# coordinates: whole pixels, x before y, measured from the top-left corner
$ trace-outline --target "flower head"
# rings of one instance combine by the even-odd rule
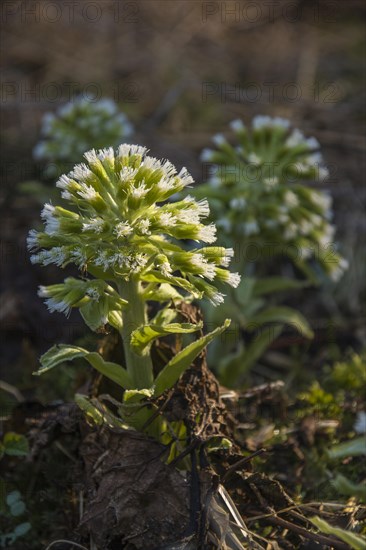
[[[240,119],[229,124],[234,137],[232,145],[221,133],[212,138],[217,149],[204,149],[201,160],[209,162],[210,175],[208,183],[197,187],[193,192],[196,197],[212,196],[212,209],[211,218],[232,241],[246,239],[255,240],[257,246],[267,243],[276,243],[277,249],[285,253],[292,248],[302,252],[302,258],[308,261],[315,258],[331,278],[337,279],[347,266],[339,254],[334,254],[331,262],[326,252],[334,236],[333,227],[330,223],[332,215],[332,199],[326,192],[313,189],[305,183],[323,181],[327,174],[317,139],[313,137],[307,138],[299,129],[292,129],[289,121],[280,117],[258,116],[253,119],[251,128],[247,128]]]
[[[212,223],[204,223],[210,212],[207,200],[196,200],[190,196],[173,203],[165,202],[169,197],[191,185],[193,179],[184,167],[179,173],[169,161],[160,161],[148,155],[146,148],[135,145],[121,144],[115,152],[112,148],[88,151],[84,156],[87,162],[78,165],[67,175],[62,175],[56,185],[61,189],[68,208],[46,204],[41,214],[45,227],[43,232],[30,231],[27,244],[33,252],[31,262],[46,265],[53,263],[62,267],[72,263],[95,277],[101,274],[103,280],[118,281],[137,277],[143,285],[158,285],[168,282],[192,296],[205,295],[215,303],[219,303],[221,298],[211,283],[222,281],[236,287],[240,277],[236,274],[231,274],[226,270],[234,250],[220,247],[197,248],[194,252],[186,252],[180,243],[182,239],[210,244],[216,241],[216,226]],[[70,307],[75,307],[65,296],[54,304],[58,296],[50,295],[48,305],[56,311],[68,312]],[[95,299],[95,286],[86,290],[83,295]]]
[[[53,176],[58,175],[65,164],[74,164],[80,161],[84,152],[92,147],[99,148],[108,143],[115,146],[132,134],[133,128],[125,115],[119,109],[116,103],[111,99],[94,100],[80,96],[59,108],[55,114],[47,113],[43,116],[42,127],[42,140],[34,147],[34,159],[50,163],[47,169],[47,176]],[[73,177],[79,178],[85,169],[85,165],[79,165],[74,168]],[[109,149],[105,149],[102,154],[107,156]],[[67,199],[67,191],[62,195]],[[64,183],[60,181],[60,187]]]

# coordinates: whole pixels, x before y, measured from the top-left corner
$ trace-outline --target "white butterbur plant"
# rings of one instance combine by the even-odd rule
[[[106,143],[116,146],[127,139],[133,133],[133,128],[126,115],[120,111],[119,106],[110,98],[95,99],[79,96],[57,109],[56,113],[46,113],[42,119],[41,139],[34,148],[33,153],[35,160],[47,163],[46,176],[53,177],[60,175],[64,171],[70,169],[73,165],[82,160],[84,152],[92,148],[101,148]]]
[[[306,138],[300,130],[292,129],[289,121],[279,117],[258,116],[253,119],[251,128],[247,128],[241,120],[235,120],[230,124],[233,135],[233,145],[221,134],[212,137],[217,149],[204,149],[201,160],[209,164],[209,182],[197,188],[196,196],[208,196],[212,207],[212,218],[229,241],[241,242],[244,250],[245,242],[255,246],[261,257],[276,254],[290,256],[297,266],[310,273],[310,264],[316,265],[333,280],[338,280],[347,266],[346,260],[335,250],[334,241],[335,227],[331,224],[332,212],[332,200],[329,194],[310,185],[324,181],[328,176],[328,171],[324,164],[318,141],[314,137]]]
[[[292,129],[289,121],[280,117],[256,116],[248,129],[240,119],[231,123],[232,138],[230,142],[221,133],[212,137],[216,149],[204,149],[201,159],[207,164],[208,182],[195,188],[194,195],[198,200],[204,196],[209,198],[211,207],[210,218],[220,230],[220,244],[233,247],[236,251],[235,258],[243,280],[236,290],[231,292],[221,309],[215,310],[207,306],[204,311],[209,322],[218,323],[230,310],[230,315],[235,321],[237,329],[235,340],[227,338],[224,345],[212,345],[210,352],[224,384],[236,386],[244,384],[250,367],[259,360],[271,343],[288,325],[305,338],[312,338],[313,333],[306,319],[297,311],[290,307],[278,305],[280,292],[303,288],[311,283],[317,283],[324,274],[327,279],[339,280],[348,263],[335,249],[334,240],[335,227],[330,222],[332,215],[332,200],[328,193],[314,188],[314,184],[326,179],[328,175],[316,138],[307,138],[297,129]],[[268,271],[269,260],[281,256],[289,260],[306,275],[303,280],[285,276],[281,270],[274,276],[274,261]],[[238,331],[246,331],[246,342],[239,336]]]
[[[166,202],[173,194],[183,191],[194,182],[185,168],[179,171],[167,160],[161,161],[148,155],[144,146],[121,144],[116,151],[110,148],[85,153],[86,162],[75,166],[69,174],[60,177],[57,183],[66,206],[44,205],[41,215],[44,225],[43,231],[30,230],[28,241],[32,263],[46,266],[52,263],[63,268],[72,263],[80,269],[80,277],[67,277],[63,283],[40,287],[38,296],[43,297],[50,312],[60,312],[68,315],[73,308],[78,310],[92,331],[101,332],[109,325],[120,333],[124,352],[124,365],[107,361],[98,353],[75,346],[63,345],[53,346],[41,359],[40,374],[68,360],[83,357],[98,371],[118,384],[124,391],[124,402],[135,402],[160,395],[174,384],[210,341],[228,326],[229,320],[208,334],[193,341],[176,354],[155,377],[150,351],[153,340],[172,334],[196,333],[202,329],[202,323],[177,322],[179,303],[205,297],[215,305],[222,303],[225,297],[215,287],[218,282],[236,287],[240,281],[239,275],[228,271],[227,267],[233,255],[233,250],[213,245],[216,239],[216,229],[213,223],[205,223],[210,210],[206,199],[197,201],[189,195],[175,203]],[[181,242],[186,239],[197,242],[197,247],[187,251]],[[140,427],[146,419],[146,413],[135,416],[133,422]],[[79,405],[87,409],[86,399],[78,396]],[[155,302],[161,307],[147,308]]]

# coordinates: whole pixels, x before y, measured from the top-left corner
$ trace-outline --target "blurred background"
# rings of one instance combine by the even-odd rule
[[[207,178],[198,156],[202,149],[210,145],[211,135],[225,130],[232,119],[241,118],[247,123],[257,114],[287,117],[308,136],[315,136],[321,145],[331,176],[322,186],[330,191],[334,199],[336,236],[350,265],[349,271],[333,291],[304,306],[313,326],[324,329],[323,319],[333,318],[343,330],[339,333],[346,346],[364,344],[366,260],[365,175],[365,4],[360,1],[301,1],[101,0],[24,0],[4,0],[0,7],[2,15],[1,124],[1,288],[1,380],[20,386],[24,395],[33,394],[34,381],[29,374],[36,368],[38,355],[56,341],[75,340],[84,330],[77,317],[65,323],[63,315],[51,315],[36,294],[37,286],[60,279],[58,268],[43,269],[30,264],[25,242],[27,231],[38,223],[40,206],[37,200],[19,190],[20,182],[40,178],[42,167],[33,160],[32,151],[39,138],[42,117],[80,95],[89,98],[112,98],[129,118],[136,130],[133,141],[148,146],[153,156],[169,159],[179,167],[186,166],[198,184]],[[321,338],[326,342],[326,330]]]

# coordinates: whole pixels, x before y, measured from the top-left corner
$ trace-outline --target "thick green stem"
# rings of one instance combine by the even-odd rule
[[[150,355],[144,356],[137,355],[131,348],[130,341],[131,333],[140,326],[147,323],[146,307],[145,303],[140,294],[140,282],[132,278],[128,281],[122,281],[118,284],[120,296],[129,301],[128,305],[123,312],[123,326],[121,333],[127,370],[134,383],[136,389],[146,389],[151,387],[153,383],[153,369]]]

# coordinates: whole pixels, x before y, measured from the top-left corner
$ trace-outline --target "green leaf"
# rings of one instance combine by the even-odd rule
[[[253,296],[260,296],[265,294],[269,294],[286,290],[296,289],[300,289],[310,285],[308,281],[299,281],[291,278],[283,277],[269,277],[256,280],[253,291]]]
[[[108,323],[116,329],[116,330],[121,331],[123,327],[123,321],[122,314],[118,311],[113,310],[108,312]]]
[[[158,396],[162,394],[165,390],[173,386],[187,368],[191,365],[194,360],[201,352],[215,337],[220,335],[224,330],[230,326],[231,321],[227,319],[223,326],[219,327],[213,331],[187,346],[175,356],[171,359],[159,374],[156,379],[155,388],[155,395]]]
[[[132,388],[133,385],[127,371],[119,364],[107,361],[104,360],[98,352],[90,352],[80,347],[61,344],[53,347],[44,354],[40,359],[41,367],[38,371],[33,374],[40,375],[61,363],[79,358],[84,358],[99,372],[119,385],[124,388]]]
[[[199,292],[196,287],[187,280],[181,277],[176,276],[170,277],[165,276],[161,273],[156,270],[141,274],[141,279],[147,282],[164,283],[173,284],[182,288],[196,298],[200,298],[202,296],[202,292]]]
[[[92,300],[79,307],[80,313],[88,327],[95,332],[102,327],[108,322],[119,331],[122,327],[122,316],[119,310],[113,309],[112,301],[113,303],[113,298],[101,297],[98,302]]]
[[[353,496],[358,498],[364,502],[366,502],[366,487],[364,483],[363,485],[354,483],[344,476],[338,473],[335,478],[330,482],[334,487],[341,495],[348,496]]]
[[[4,451],[6,455],[13,456],[26,456],[29,452],[29,444],[27,439],[25,436],[18,434],[14,432],[7,432],[3,439]]]
[[[98,426],[103,425],[105,421],[103,414],[93,405],[91,403],[88,397],[81,394],[76,394],[74,398],[76,403],[86,416],[93,420],[94,424]]]
[[[75,401],[80,408],[85,414],[88,417],[97,425],[106,425],[111,427],[115,427],[125,429],[129,427],[121,421],[121,419],[114,415],[112,413],[105,405],[96,398],[90,398],[84,395],[80,394],[75,394]]]
[[[256,278],[243,277],[240,283],[236,289],[235,294],[240,304],[246,306],[251,299],[254,288],[256,282]]]
[[[134,389],[130,390],[126,390],[124,393],[123,400],[123,405],[127,404],[129,405],[138,403],[142,400],[146,398],[151,398],[154,394],[154,390],[152,389]]]
[[[11,492],[6,496],[6,503],[9,507],[13,506],[16,502],[21,501],[21,493],[17,490],[15,490]]]
[[[17,517],[21,515],[25,512],[26,508],[26,507],[23,501],[22,500],[18,500],[10,506],[10,512],[12,516]]]
[[[148,288],[141,296],[146,300],[152,300],[160,302],[163,302],[171,300],[177,300],[182,301],[183,297],[179,293],[173,286],[167,283],[163,283],[156,287],[152,289]]]
[[[366,550],[366,543],[364,539],[360,536],[354,533],[331,525],[324,520],[317,516],[315,516],[309,519],[320,531],[326,534],[334,535],[347,544],[355,550]]]
[[[316,286],[320,286],[319,285],[321,281],[319,277],[319,274],[313,269],[309,263],[303,260],[301,260],[293,258],[294,263],[296,266],[304,275],[308,280],[310,285]]]
[[[222,383],[229,386],[234,386],[241,383],[244,376],[250,369],[251,367],[270,345],[279,335],[283,329],[284,325],[279,325],[274,327],[267,327],[263,329],[258,337],[245,348],[241,343],[237,352],[226,357],[220,364],[220,372],[223,371],[222,376]]]
[[[285,326],[283,325],[278,325],[274,327],[268,327],[264,328],[256,338],[247,346],[244,360],[242,366],[244,372],[248,371],[250,368],[259,358],[266,350],[271,344],[280,334]]]
[[[222,450],[228,450],[232,448],[232,443],[229,439],[217,436],[218,437],[212,437],[207,443],[205,447],[208,453],[216,452]]]
[[[108,311],[106,310],[104,301],[100,300],[99,302],[91,301],[79,307],[80,314],[87,325],[92,331],[96,331],[105,325],[107,320],[107,315]]]
[[[15,527],[14,532],[14,534],[17,538],[25,535],[31,528],[31,524],[28,522],[23,522]]]
[[[155,316],[151,321],[151,324],[162,325],[169,324],[175,320],[177,316],[178,313],[176,309],[168,307],[159,310]]]
[[[329,457],[333,459],[346,458],[352,456],[357,456],[366,455],[366,437],[362,436],[349,441],[345,442],[334,446],[328,450]]]
[[[197,331],[202,327],[202,323],[198,324],[184,323],[170,323],[172,324],[160,325],[154,324],[144,325],[133,331],[131,335],[131,346],[136,353],[140,355],[144,355],[149,352],[150,346],[153,340],[170,334],[177,334],[192,333]]]
[[[303,315],[297,311],[291,308],[283,306],[278,307],[270,307],[263,311],[252,316],[249,323],[254,326],[250,329],[253,330],[268,323],[284,323],[295,327],[299,333],[308,338],[313,338],[314,334],[307,321]]]
[[[251,324],[251,320],[254,315],[263,308],[265,304],[264,300],[259,298],[255,298],[252,296],[248,302],[244,306],[244,304],[239,305],[238,309],[239,315],[238,313],[238,318],[241,326],[244,330],[250,322]]]
[[[141,431],[143,427],[150,419],[152,412],[150,407],[146,406],[146,400],[152,397],[155,389],[151,388],[150,389],[128,390],[124,392],[122,405],[119,407],[118,412],[123,421],[131,428]],[[160,425],[160,419],[158,416],[150,427],[150,434],[154,433],[155,429]],[[159,433],[155,432],[156,437],[158,437]]]
[[[88,353],[85,349],[79,347],[60,344],[61,345],[56,345],[49,349],[46,353],[41,356],[40,360],[41,366],[39,370],[33,373],[35,375],[40,375],[49,370],[53,368],[59,364],[67,361],[71,361],[78,358],[83,357]]]

